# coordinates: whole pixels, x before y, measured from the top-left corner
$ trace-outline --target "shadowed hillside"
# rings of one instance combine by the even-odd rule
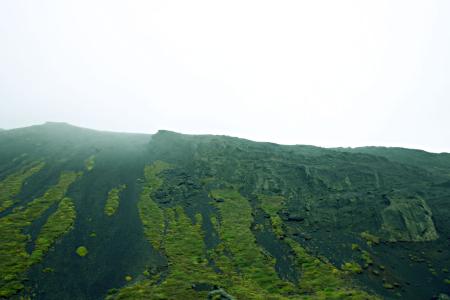
[[[417,150],[373,147],[328,149],[311,146],[288,146],[256,142],[225,136],[200,136],[161,131],[153,135],[103,132],[80,128],[62,123],[48,123],[41,125],[0,132],[0,299],[206,299],[221,295],[222,299],[429,299],[450,292],[450,155],[429,153]]]

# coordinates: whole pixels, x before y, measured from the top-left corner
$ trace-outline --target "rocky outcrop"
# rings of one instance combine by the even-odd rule
[[[436,240],[438,237],[435,226],[432,219],[432,212],[423,198],[417,197],[412,198],[394,197],[389,199],[390,203],[381,213],[383,222],[382,229],[383,237],[390,242],[403,241],[429,241]]]

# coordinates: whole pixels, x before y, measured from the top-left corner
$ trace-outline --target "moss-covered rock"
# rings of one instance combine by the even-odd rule
[[[88,253],[88,249],[84,246],[79,246],[75,251],[77,255],[81,257],[85,257]]]
[[[429,207],[423,198],[419,197],[409,198],[404,198],[394,197],[390,199],[390,205],[382,211],[382,220],[383,218],[382,230],[387,240],[392,242],[401,241],[429,241],[436,240],[438,236],[432,217],[432,213]]]

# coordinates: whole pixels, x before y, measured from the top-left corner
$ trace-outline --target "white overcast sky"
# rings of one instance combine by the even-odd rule
[[[347,146],[380,145],[419,148],[435,152],[450,151],[450,1],[413,0],[331,1],[314,0],[306,1],[211,1],[80,1],[31,1],[5,0],[0,2],[0,128],[14,128],[51,121],[62,121],[81,126],[104,130],[153,133],[161,128],[186,133],[207,133],[231,135],[255,140],[289,144],[312,144],[322,146]]]

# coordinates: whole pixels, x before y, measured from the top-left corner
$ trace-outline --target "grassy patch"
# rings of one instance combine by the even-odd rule
[[[279,210],[285,205],[284,197],[280,196],[276,196],[258,195],[258,199],[259,199],[261,203],[261,207],[266,213],[270,215],[270,218],[274,233],[279,238],[284,236],[283,224],[282,220],[278,214]]]
[[[23,230],[29,226],[47,210],[51,205],[60,201],[64,196],[68,188],[77,178],[79,174],[71,172],[64,172],[61,175],[57,184],[49,188],[42,197],[37,198],[27,204],[27,206],[12,213],[0,219],[0,298],[4,297],[8,298],[24,288],[22,283],[24,274],[33,263],[35,263],[37,257],[41,257],[45,254],[47,242],[41,244],[42,249],[42,253],[34,255],[33,259],[26,250],[26,245],[30,238],[30,236],[24,234]]]
[[[169,262],[169,271],[167,276],[159,285],[155,284],[156,278],[147,279],[120,290],[118,294],[113,297],[116,299],[206,299],[207,292],[198,292],[193,289],[194,284],[203,283],[213,285],[219,283],[219,275],[214,272],[208,264],[205,254],[205,246],[203,240],[203,234],[201,230],[201,215],[196,216],[197,221],[194,225],[186,215],[181,207],[165,209],[165,214],[167,222],[167,231],[164,240],[164,250]]]
[[[346,272],[341,271],[331,264],[321,260],[309,254],[300,244],[289,238],[285,239],[285,240],[291,247],[295,254],[296,262],[296,267],[301,275],[299,282],[300,291],[308,299],[378,299],[377,297],[370,295],[364,291],[353,287],[350,279],[346,276]],[[344,268],[351,267],[352,271],[357,270],[353,264],[347,265],[346,263]]]
[[[196,290],[195,286],[221,287],[237,299],[376,299],[363,291],[353,288],[347,280],[346,273],[310,255],[294,240],[287,238],[286,241],[291,247],[295,256],[296,267],[301,275],[299,282],[295,284],[280,279],[275,270],[275,259],[258,245],[251,229],[253,223],[252,208],[248,200],[233,188],[210,191],[211,198],[223,200],[210,202],[217,208],[217,215],[211,215],[211,222],[218,233],[221,241],[215,248],[206,250],[202,228],[203,219],[200,214],[195,215],[195,223],[191,220],[180,206],[173,208],[161,208],[152,199],[152,194],[164,183],[160,172],[170,167],[166,164],[158,163],[145,168],[146,178],[139,205],[139,209],[146,236],[150,242],[166,255],[168,262],[168,270],[165,278],[144,271],[145,279],[111,293],[106,299],[207,299],[208,289]],[[282,226],[276,222],[277,213],[283,204],[282,198],[261,197],[261,206],[272,218],[272,227],[279,227],[280,234],[284,234]],[[218,270],[213,269],[210,260]]]
[[[362,273],[362,269],[360,265],[356,262],[344,262],[346,263],[342,264],[341,269],[346,272],[356,274]]]
[[[163,181],[158,175],[161,172],[170,168],[170,165],[161,161],[155,161],[152,165],[146,166],[144,170],[145,180],[145,184],[142,190],[138,204],[139,215],[143,225],[145,235],[155,249],[160,249],[162,240],[164,228],[164,217],[163,212],[152,198],[152,193],[158,189],[162,185]]]
[[[67,198],[62,199],[56,211],[49,217],[47,221],[43,226],[36,240],[34,250],[31,255],[30,259],[35,263],[41,261],[42,257],[55,242],[59,238],[62,236],[72,228],[76,216],[76,212],[73,203],[71,199],[66,197]]]
[[[282,297],[283,293],[290,293],[296,291],[291,283],[281,280],[278,276],[274,268],[275,260],[258,245],[250,228],[253,221],[252,213],[252,209],[248,200],[241,195],[236,190],[230,189],[224,190],[215,190],[211,192],[212,197],[224,199],[224,202],[214,202],[220,213],[220,222],[218,229],[222,242],[216,250],[215,257],[217,266],[234,281],[233,286],[229,287],[229,292],[238,298],[243,297],[248,297],[249,293],[259,295],[261,297]],[[229,257],[225,254],[229,252]]]
[[[23,184],[27,178],[40,171],[44,165],[44,163],[36,163],[23,169],[8,176],[0,182],[0,212],[1,212],[14,205],[18,201],[14,197],[19,193]]]
[[[105,205],[104,212],[107,216],[111,216],[115,214],[116,211],[119,206],[120,200],[120,194],[126,187],[125,183],[119,186],[114,188],[109,191],[107,200]]]

